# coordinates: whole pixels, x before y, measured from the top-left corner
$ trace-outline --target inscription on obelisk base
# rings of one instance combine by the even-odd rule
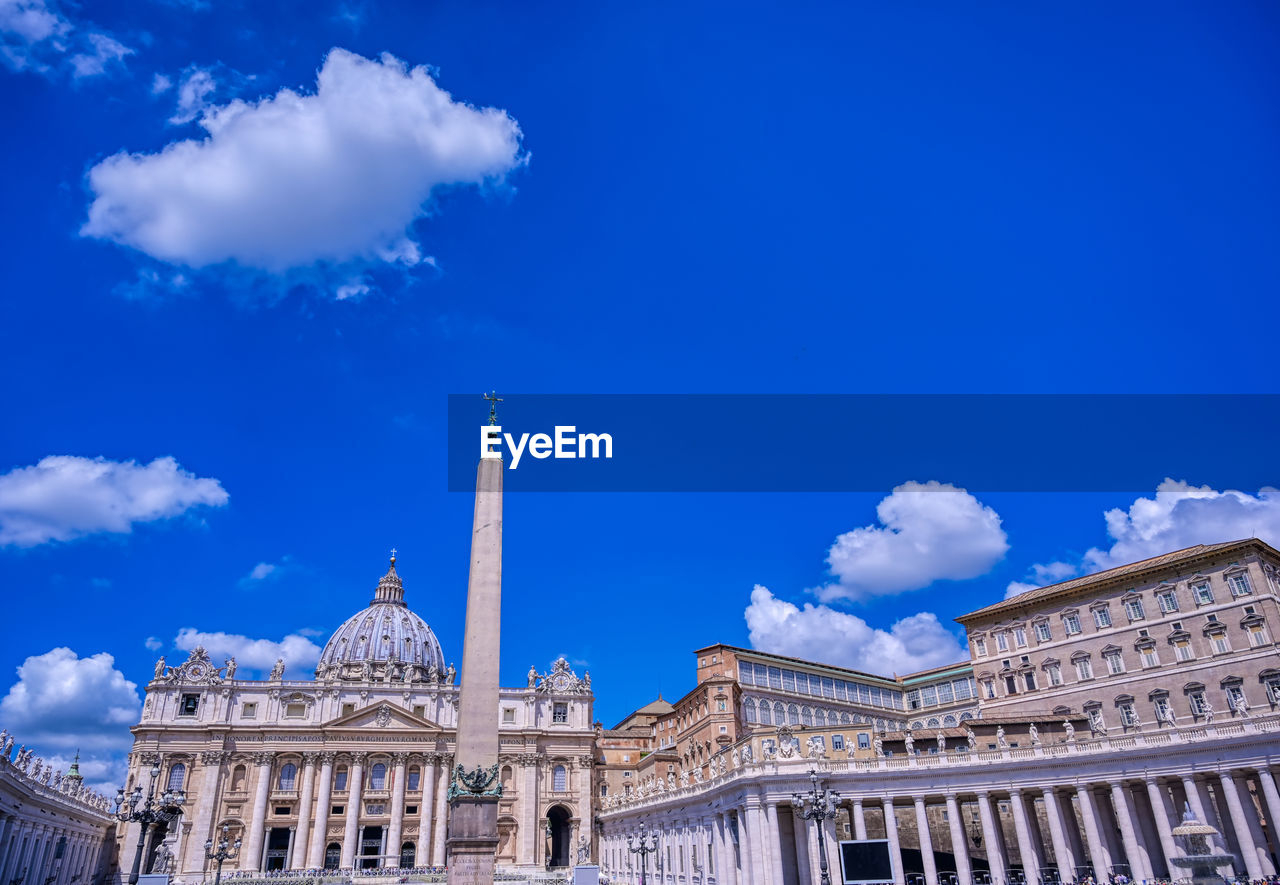
[[[502,491],[503,463],[499,454],[483,457],[478,466],[454,769],[448,790],[449,809],[446,859],[449,885],[493,885],[498,842],[497,815],[501,785],[498,775],[499,648],[501,599]]]

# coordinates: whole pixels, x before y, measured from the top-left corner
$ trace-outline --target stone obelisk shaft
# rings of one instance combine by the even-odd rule
[[[448,880],[451,885],[492,885],[498,836],[496,778],[484,791],[493,795],[476,795],[459,782],[456,771],[459,766],[467,773],[496,771],[499,749],[499,648],[501,601],[503,461],[497,456],[483,458],[478,465],[456,744],[447,847]]]

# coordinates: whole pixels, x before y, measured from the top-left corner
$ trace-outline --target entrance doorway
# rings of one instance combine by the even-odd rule
[[[549,866],[553,868],[570,866],[571,834],[570,812],[562,806],[558,805],[552,807],[547,814],[551,831],[550,859]]]
[[[290,830],[286,827],[274,827],[270,829],[267,841],[266,871],[281,871],[285,869],[290,839]]]
[[[371,869],[379,867],[381,862],[383,829],[380,825],[364,826],[360,849],[360,856],[356,865],[359,869]]]

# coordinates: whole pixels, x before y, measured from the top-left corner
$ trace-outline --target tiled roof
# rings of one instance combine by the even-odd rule
[[[1256,546],[1280,556],[1274,549],[1257,539],[1246,539],[1206,545],[1198,545],[1160,555],[1147,559],[1023,592],[1010,598],[954,619],[963,624],[981,618],[1067,595],[1082,588],[1163,569],[1213,553],[1223,552],[1229,549]]]

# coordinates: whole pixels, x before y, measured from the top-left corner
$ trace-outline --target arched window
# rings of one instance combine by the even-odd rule
[[[781,702],[775,702],[774,707],[774,724],[778,725],[782,725],[786,723],[786,710]]]
[[[378,763],[373,765],[370,771],[370,788],[374,790],[381,790],[386,788],[386,765],[382,763]]]
[[[850,715],[847,711],[841,712],[840,722],[844,725],[848,725],[852,724]]]
[[[232,772],[231,783],[233,791],[244,791],[246,786],[246,769],[244,765],[236,765]]]
[[[341,855],[341,845],[335,841],[326,846],[324,861],[324,868],[332,870],[338,869]]]
[[[743,707],[744,721],[747,723],[755,723],[757,719],[755,700],[749,698],[744,700]]]
[[[793,725],[797,725],[800,724],[800,711],[796,704],[792,704],[787,707],[788,722]]]
[[[940,727],[940,722],[938,718],[934,717],[928,720],[927,727],[932,728],[936,728]]]
[[[170,769],[167,785],[167,788],[174,791],[181,790],[185,779],[185,773],[186,769],[184,763],[176,763]]]
[[[500,780],[504,794],[508,794],[512,787],[513,772],[511,766],[503,766],[501,771]]]
[[[415,791],[419,789],[420,785],[420,769],[416,766],[409,769],[407,775],[407,789],[411,791]]]
[[[296,786],[297,766],[291,762],[285,764],[281,769],[278,782],[278,789],[286,791],[294,790]]]
[[[771,709],[769,703],[763,699],[760,703],[759,712],[759,722],[766,725],[771,724]]]
[[[812,709],[805,705],[801,710],[801,720],[804,725],[812,727],[814,725]]]
[[[825,727],[827,723],[826,711],[820,708],[816,712],[815,719],[818,727]]]
[[[954,727],[957,725],[957,721],[954,715],[948,715],[944,717],[943,722],[944,727]]]
[[[565,766],[561,765],[556,765],[553,770],[553,791],[558,792],[563,792],[567,791],[567,772]]]
[[[416,856],[416,845],[412,842],[404,842],[401,847],[400,860],[400,868],[407,869],[414,867]]]

